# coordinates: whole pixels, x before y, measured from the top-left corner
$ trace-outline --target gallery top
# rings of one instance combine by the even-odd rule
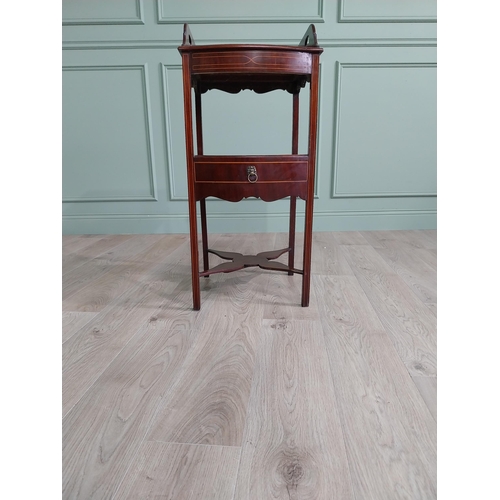
[[[196,45],[188,25],[184,24],[183,44],[178,49],[183,57],[183,64],[188,66],[192,87],[197,88],[202,93],[212,89],[216,89],[232,93],[236,93],[244,89],[251,89],[258,93],[262,93],[280,89],[285,90],[293,94],[298,93],[305,83],[309,81],[313,66],[313,57],[317,57],[324,51],[318,44],[314,25],[310,25],[298,46],[251,44],[226,44]]]

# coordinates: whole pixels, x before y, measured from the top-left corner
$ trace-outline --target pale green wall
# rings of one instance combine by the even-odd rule
[[[271,43],[296,45],[311,22],[315,23],[320,45],[325,49],[321,59],[319,135],[314,230],[343,230],[435,228],[436,220],[436,0],[318,0],[255,0],[247,3],[224,0],[63,0],[63,228],[65,233],[124,233],[187,232],[187,198],[180,56],[177,50],[182,38],[182,22],[189,22],[197,43]],[[291,153],[291,96],[281,90],[260,96],[247,91],[234,96],[214,91],[203,96],[205,154],[254,154]],[[254,199],[235,204],[218,200],[208,201],[209,231],[217,232],[287,231],[287,199],[268,204]],[[308,89],[302,91],[300,152],[306,151]]]

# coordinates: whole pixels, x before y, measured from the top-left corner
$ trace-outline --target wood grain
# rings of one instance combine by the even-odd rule
[[[353,275],[353,272],[347,262],[333,233],[315,233],[313,237],[313,252],[312,269],[314,274],[327,275]]]
[[[64,255],[62,260],[63,274],[64,274],[86,263],[117,246],[133,236],[129,235],[108,235],[100,238],[88,239],[90,244],[85,245],[85,247]]]
[[[84,287],[63,301],[63,309],[73,311],[86,311],[97,312],[101,311],[117,297],[142,281],[143,275],[147,275],[148,280],[154,277],[154,272],[158,265],[168,260],[170,254],[186,241],[186,237],[182,235],[161,236],[158,241],[146,249],[122,263],[117,263],[105,274],[89,283]]]
[[[436,271],[437,271],[437,251],[432,249],[416,249],[411,252],[423,261],[430,267]]]
[[[265,337],[257,358],[236,491],[234,498],[239,500],[254,499],[353,499],[353,495],[338,412],[338,404],[334,395],[321,327],[314,321],[300,321],[286,322],[264,321]]]
[[[139,456],[132,466],[115,498],[122,500],[137,500],[141,499],[162,500],[172,499],[179,500],[232,500],[241,448],[235,447],[205,446],[169,443],[146,442],[140,449]]]
[[[169,284],[161,292],[161,302],[154,314],[149,320],[159,328],[167,329],[193,329],[198,316],[203,317],[208,311],[203,310],[197,314],[193,314],[192,307],[191,272],[189,244],[186,237],[186,242],[169,255],[166,263],[152,269],[151,273],[140,276],[139,281],[145,285],[152,280],[160,280]],[[209,296],[216,279],[210,278],[200,280],[200,287],[204,298]],[[220,235],[211,235],[210,244],[216,244]],[[201,251],[199,255],[200,261],[202,257]]]
[[[149,427],[161,399],[169,389],[184,359],[194,336],[193,332],[151,330],[146,326],[123,350],[63,421],[63,499],[110,498],[117,489]]]
[[[111,250],[72,270],[67,273],[63,274],[63,287],[62,285],[63,300],[65,300],[88,284],[109,272],[117,265],[122,265],[134,260],[138,255],[156,242],[162,236],[154,235],[145,235],[141,238],[132,238],[120,244]]]
[[[405,283],[393,271],[374,249],[368,246],[343,246],[341,247],[363,290],[379,317],[401,358],[404,362],[411,375],[436,377],[436,319],[420,300],[416,298]]]
[[[216,313],[207,318],[211,328],[204,328],[187,356],[183,369],[169,396],[163,401],[147,439],[153,441],[231,446],[241,446],[255,358],[255,351],[261,335],[260,330],[250,315],[223,314],[221,310],[212,308]]]
[[[72,235],[68,236],[62,236],[62,255],[65,256],[69,255],[91,245],[104,237],[101,235]]]
[[[367,245],[368,241],[364,238],[363,234],[358,231],[339,231],[332,233],[325,233],[332,236],[333,240],[335,241],[337,245]]]
[[[413,249],[436,249],[436,236],[423,230],[398,230],[396,231],[373,231],[363,232],[362,235],[374,248],[385,248],[388,241],[389,242],[397,241],[401,244],[404,244]]]
[[[432,377],[423,377],[413,376],[412,378],[418,389],[421,395],[428,407],[435,420],[437,421],[437,379]]]
[[[81,238],[81,235],[63,235],[62,238],[62,242],[61,240],[63,252],[65,248],[77,241]]]
[[[106,308],[94,319],[90,325],[83,328],[63,344],[63,416],[67,413],[97,379],[123,348],[140,329],[149,322],[154,322],[160,307],[165,302],[164,293],[176,285],[168,281],[159,279],[133,290],[133,293],[123,294],[118,301]]]
[[[437,300],[437,284],[436,271],[427,265],[425,262],[412,252],[408,252],[398,241],[391,241],[386,243],[386,248],[382,249],[377,249],[377,253],[385,260],[421,300],[423,303],[435,303]]]
[[[313,320],[318,319],[318,315],[317,304],[311,302],[309,307],[302,307],[300,301],[302,282],[300,275],[289,276],[282,273],[272,273],[269,278],[269,282],[268,295],[263,314],[263,319],[274,319],[278,320],[289,319],[308,319]],[[314,274],[311,279],[314,283]]]
[[[63,343],[67,340],[79,330],[92,320],[97,314],[92,312],[63,312],[62,317],[62,341]]]
[[[437,241],[435,232],[433,235],[431,232],[424,230],[405,230],[401,231],[391,231],[391,233],[394,237],[394,239],[404,242],[413,247],[417,248],[436,249]]]
[[[428,303],[426,304],[427,308],[435,315],[437,319],[437,304],[435,303]]]
[[[437,248],[437,230],[433,229],[435,230],[425,230],[421,231],[428,237],[428,239],[434,243],[434,247],[432,248]]]
[[[363,231],[362,234],[364,239],[375,249],[380,248],[385,248],[384,242],[388,239],[392,239],[391,232],[389,231]]]
[[[382,326],[377,315],[354,277],[325,277],[317,276],[315,291],[318,297],[330,296],[328,300],[320,300],[320,313],[340,416],[344,433],[353,487],[358,499],[428,499],[436,497],[436,430],[434,421]]]

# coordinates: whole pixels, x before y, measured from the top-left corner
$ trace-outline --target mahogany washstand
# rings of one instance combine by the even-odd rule
[[[200,277],[222,272],[226,273],[253,266],[295,274],[302,274],[302,307],[309,306],[314,190],[318,112],[319,68],[319,57],[323,50],[318,44],[314,25],[310,25],[298,46],[236,44],[196,45],[189,28],[185,23],[182,46],[178,49],[182,56],[185,131],[187,166],[193,300],[193,310],[200,310]],[[291,154],[259,156],[251,155],[212,156],[203,154],[201,94],[213,89],[234,93],[247,89],[262,93],[280,89],[289,92],[293,97]],[[256,197],[268,202],[290,197],[289,244],[287,248],[265,252],[252,256],[208,249],[206,198],[211,196],[234,202],[250,197]],[[299,109],[299,91],[310,82],[308,154],[298,155]],[[296,269],[294,265],[296,197],[305,200],[305,219],[303,269]],[[199,272],[198,255],[196,201],[200,201],[203,255],[203,271]],[[192,89],[194,89],[197,153],[193,154]],[[209,253],[214,254],[228,261],[209,269]],[[288,265],[271,261],[288,252]]]

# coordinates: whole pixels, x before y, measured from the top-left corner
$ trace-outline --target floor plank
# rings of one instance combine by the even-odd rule
[[[64,274],[63,275],[63,285],[62,289],[63,295],[63,301],[93,281],[103,276],[110,271],[117,265],[123,265],[134,261],[140,253],[146,250],[162,237],[158,235],[141,235],[141,238],[132,238],[125,241],[109,251],[74,269]]]
[[[437,422],[437,379],[432,377],[422,377],[414,376],[412,377],[422,397],[426,403],[431,413]]]
[[[228,314],[224,316],[221,311],[214,308],[216,313],[209,316],[210,326],[202,327],[201,332],[188,355],[181,373],[169,396],[162,403],[147,439],[153,441],[231,446],[241,446],[255,357],[255,351],[260,339],[260,333],[251,316]]]
[[[423,261],[431,268],[435,271],[437,271],[437,252],[432,249],[416,249],[411,252]]]
[[[411,231],[407,230],[398,230],[396,231],[374,231],[362,232],[363,237],[375,248],[385,248],[387,243],[396,241],[406,245],[413,249],[435,249],[437,242],[435,236],[423,230],[415,230]]]
[[[434,247],[432,248],[437,248],[437,230],[435,229],[433,230],[423,230],[422,232],[434,243]]]
[[[138,277],[138,281],[141,286],[146,286],[149,282],[160,281],[164,282],[165,286],[160,293],[161,301],[149,321],[164,329],[193,329],[197,317],[207,314],[207,308],[203,307],[199,312],[193,312],[191,281],[190,248],[189,242],[187,241],[170,254],[167,261],[153,268],[151,272]],[[202,303],[209,297],[219,278],[217,274],[213,277],[201,279],[200,283]],[[210,239],[211,243],[217,243],[219,235],[212,235]],[[199,260],[201,265],[202,254],[200,250]],[[201,238],[199,244],[201,249]]]
[[[62,247],[63,249],[71,245],[76,241],[78,241],[81,237],[81,235],[63,235],[62,238]]]
[[[375,249],[380,248],[385,248],[385,242],[388,240],[392,241],[392,240],[396,239],[396,236],[392,234],[392,231],[385,231],[363,231],[362,234],[364,239]]]
[[[97,241],[103,238],[103,235],[73,235],[69,236],[62,236],[62,253],[63,257],[69,255],[85,248],[93,244]]]
[[[302,282],[302,275],[289,276],[285,273],[272,273],[269,279],[269,295],[268,300],[264,307],[263,318],[280,320],[285,319],[308,319],[313,320],[318,319],[318,312],[316,303],[311,301],[309,307],[301,307]]]
[[[101,311],[125,291],[138,286],[139,282],[144,281],[143,275],[153,278],[159,264],[168,261],[170,254],[183,244],[187,244],[187,239],[182,234],[162,237],[144,251],[137,254],[123,263],[117,263],[105,274],[89,283],[67,299],[63,301],[63,309],[73,311],[84,311],[97,312]]]
[[[115,498],[122,500],[152,499],[159,500],[167,499],[178,500],[232,500],[240,453],[240,447],[205,446],[171,443],[146,442],[141,448],[139,458],[134,462],[130,471]]]
[[[168,281],[159,279],[148,284],[144,284],[132,294],[122,296],[119,302],[112,304],[93,319],[90,325],[83,328],[63,344],[63,416],[69,411],[103,372],[116,356],[139,330],[150,322],[154,322],[160,307],[165,301],[163,294],[175,285]]]
[[[347,262],[333,233],[322,232],[313,234],[313,244],[312,273],[323,275],[353,275],[353,272]]]
[[[398,241],[389,241],[384,249],[377,249],[377,253],[383,257],[383,258],[424,303],[434,303],[438,300],[436,290],[437,286],[435,270],[428,266],[425,262],[412,252],[408,252]]]
[[[333,238],[337,245],[364,245],[368,244],[367,240],[364,238],[363,234],[358,231],[339,231],[334,233],[325,233],[332,235]]]
[[[428,499],[436,497],[436,427],[433,419],[392,344],[379,319],[356,279],[352,277],[325,277],[317,276],[315,282],[315,293],[319,298],[329,294],[329,301],[319,300],[320,313],[339,411],[342,423],[353,485],[357,499]]]
[[[353,498],[347,460],[338,412],[338,406],[333,390],[321,327],[317,322],[307,321],[277,322],[272,320],[264,322],[265,339],[258,355],[255,372],[235,496],[237,500],[258,499],[325,499],[336,498],[347,500]]]
[[[396,275],[375,249],[367,246],[343,246],[341,247],[361,286],[380,319],[411,375],[436,377],[436,318],[412,292],[400,277]]]
[[[429,310],[437,317],[437,304],[435,303],[427,303],[426,305]]]
[[[63,256],[62,262],[63,274],[65,274],[79,266],[84,264],[124,242],[132,237],[132,235],[109,235],[104,237],[89,240],[91,244],[87,244],[84,248],[79,249]]]
[[[90,321],[97,315],[97,313],[91,312],[62,312],[62,341],[63,343],[67,340]]]
[[[63,499],[99,499],[110,498],[117,489],[147,432],[161,399],[169,389],[184,359],[195,334],[189,331],[173,331],[151,330],[146,326],[125,348],[66,417],[63,421]]]
[[[436,237],[429,232],[425,230],[404,230],[402,231],[394,231],[391,233],[395,233],[396,238],[403,241],[415,248],[436,249],[437,241]]]

